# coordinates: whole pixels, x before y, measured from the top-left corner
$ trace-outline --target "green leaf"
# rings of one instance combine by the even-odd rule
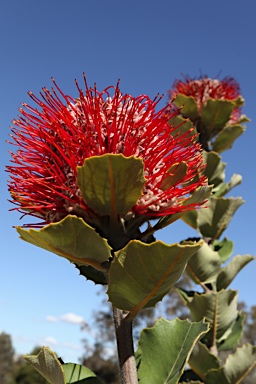
[[[197,225],[196,223],[197,217],[197,210],[195,209],[196,210],[192,210],[185,214],[183,212],[167,216],[162,217],[153,228],[157,230],[161,229],[169,225],[177,220],[182,217],[186,223],[190,225],[194,228],[196,229]],[[212,187],[207,186],[203,186],[196,189],[187,200],[183,202],[183,206],[186,206],[192,204],[200,204],[207,200],[207,198],[211,195],[212,189]]]
[[[201,203],[207,200],[211,194],[212,192],[212,186],[202,186],[204,187],[199,187],[191,196],[186,202],[184,205],[196,203]],[[196,210],[192,210],[183,215],[182,216],[182,220],[187,224],[191,226],[192,228],[197,229],[197,225],[198,213],[200,209]],[[203,209],[207,209],[204,207],[200,208]]]
[[[215,141],[212,144],[212,150],[219,153],[231,148],[236,139],[245,131],[245,127],[240,125],[235,124],[237,125],[229,125],[225,127],[221,131],[216,137]]]
[[[109,287],[108,291],[109,299],[112,303],[114,307],[131,312],[132,318],[144,307],[152,307],[166,295],[170,289],[179,279],[190,257],[199,249],[202,244],[201,242],[182,245],[179,244],[167,245],[159,241],[149,244],[134,240],[129,242],[122,250],[116,252],[109,271]]]
[[[210,186],[202,186],[198,188],[191,194],[191,195],[183,204],[183,206],[186,206],[192,204],[200,204],[207,200],[207,198],[211,195],[212,189],[212,187]]]
[[[220,361],[215,355],[211,354],[209,350],[204,344],[199,341],[195,346],[193,349],[192,353],[190,356],[188,363],[192,369],[200,378],[204,380],[206,375],[209,370],[220,367]]]
[[[256,347],[249,344],[245,344],[240,349],[239,347],[233,355],[229,355],[224,366],[218,369],[214,369],[208,373],[206,377],[205,384],[214,384],[218,383],[225,384],[239,384],[243,382],[243,380],[256,365]]]
[[[194,138],[197,142],[198,138],[197,135],[197,131],[193,124],[190,120],[182,118],[179,114],[169,120],[169,124],[173,127],[177,127],[171,131],[171,135],[177,139],[178,138],[179,138],[186,133],[187,137]]]
[[[125,157],[121,154],[106,154],[101,156],[97,156],[86,159],[83,166],[77,167],[78,175],[78,184],[82,195],[89,207],[100,214],[115,217],[119,214],[125,214],[135,205],[142,194],[142,190],[146,180],[144,177],[144,165],[142,160],[134,157]]]
[[[208,244],[204,242],[202,246],[190,259],[187,265],[186,272],[192,279],[196,284],[205,283],[209,283],[215,280],[216,275],[218,274],[221,268],[221,261],[217,252],[214,251]]]
[[[246,255],[242,256],[241,255],[237,255],[219,272],[217,279],[217,290],[220,291],[221,289],[225,289],[229,286],[240,270],[242,270],[250,261],[254,260],[254,257],[250,255]]]
[[[183,161],[179,162],[181,163],[172,164],[174,165],[168,170],[169,177],[168,175],[162,182],[160,186],[160,190],[161,189],[164,191],[175,185],[178,181],[180,181],[185,177],[187,173],[188,167],[187,163]]]
[[[51,351],[48,347],[43,347],[37,355],[26,355],[22,357],[35,369],[47,380],[48,380],[50,384],[66,384],[64,377],[64,371],[61,364],[58,359],[55,353]]]
[[[246,315],[240,312],[239,313],[236,320],[231,326],[223,335],[218,341],[218,350],[221,351],[227,350],[231,350],[235,348],[239,342],[241,338],[243,333],[244,323]]]
[[[216,240],[213,242],[212,246],[215,252],[218,252],[220,258],[222,263],[226,262],[232,254],[233,252],[233,242],[229,240],[225,237],[222,241]]]
[[[90,265],[99,270],[104,270],[102,263],[108,260],[111,255],[111,249],[107,242],[107,240],[102,238],[95,230],[83,221],[83,219],[70,215],[57,223],[52,223],[39,230],[29,229],[30,230],[25,230],[20,227],[16,227],[16,228],[22,239],[32,244],[63,257],[76,264],[83,265]]]
[[[187,305],[190,310],[192,321],[199,321],[204,318],[211,324],[211,329],[209,333],[205,336],[207,345],[209,341],[211,344],[213,340],[217,340],[221,338],[225,332],[229,329],[238,316],[237,303],[238,296],[236,291],[229,290],[224,292],[224,290],[219,292],[213,292],[202,294],[195,293],[192,301],[188,301]]]
[[[195,211],[189,211],[184,215],[182,216],[182,220],[187,224],[192,227],[192,228],[197,229],[198,210],[193,210]],[[203,209],[205,209],[204,207]]]
[[[225,178],[225,171],[226,163],[225,163],[221,161],[221,157],[215,152],[211,151],[212,152],[208,152],[204,151],[203,153],[204,161],[206,165],[206,167],[203,173],[207,176],[209,185],[214,185],[214,187],[218,186],[221,182],[222,183]]]
[[[242,114],[238,120],[236,122],[237,124],[241,124],[246,122],[250,122],[252,120],[249,118],[244,114]]]
[[[223,129],[226,124],[229,120],[232,112],[236,107],[235,101],[222,100],[216,99],[208,99],[208,101],[202,106],[201,120],[203,124],[209,133],[210,138],[216,135],[219,130]]]
[[[198,210],[198,216],[197,221],[198,229],[203,237],[208,237],[218,239],[227,227],[232,218],[236,211],[244,202],[241,197],[233,198],[218,198],[210,197],[207,204],[208,208]]]
[[[205,384],[214,384],[218,383],[225,384],[231,384],[231,382],[226,378],[223,367],[222,367],[218,369],[214,369],[207,374]],[[239,381],[238,383],[240,383]]]
[[[181,212],[176,214],[164,216],[160,218],[158,222],[153,226],[154,231],[156,231],[160,229],[162,229],[174,222],[181,218],[184,214],[185,213]]]
[[[240,95],[241,96],[239,96],[235,99],[232,101],[234,102],[236,107],[240,107],[244,106],[245,102],[244,98]]]
[[[192,121],[198,120],[199,116],[197,105],[194,97],[190,96],[186,96],[182,94],[177,94],[175,99],[173,103],[179,108],[182,107],[181,112],[179,113],[181,113],[183,117],[188,118]]]
[[[103,384],[96,374],[86,367],[84,366],[72,363],[67,363],[62,366],[64,371],[66,380],[66,384]]]
[[[207,332],[208,328],[208,324],[203,321],[196,323],[192,323],[187,320],[183,320],[177,319],[170,321],[160,318],[152,328],[147,328],[142,331],[137,350],[135,355],[138,369],[138,378],[140,384],[174,384],[178,383],[193,347],[196,342],[201,336]]]
[[[242,176],[238,174],[233,174],[229,182],[220,184],[217,188],[214,189],[214,196],[217,197],[221,197],[225,195],[236,186],[242,183]]]

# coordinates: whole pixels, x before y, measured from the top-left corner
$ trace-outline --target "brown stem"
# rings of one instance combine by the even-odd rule
[[[187,267],[193,277],[200,286],[204,289],[204,293],[210,293],[211,291],[204,283],[200,281],[200,280],[194,272],[190,265],[187,265]]]
[[[132,329],[132,320],[127,319],[127,312],[120,310],[116,308],[113,308],[113,313],[117,344],[118,353],[120,370],[121,370],[121,384],[138,384],[136,365],[135,361],[133,344]]]
[[[218,356],[218,351],[216,341],[217,325],[217,321],[218,305],[218,301],[217,296],[216,294],[215,303],[214,314],[212,328],[212,344],[210,348],[209,347],[210,352],[216,356]]]

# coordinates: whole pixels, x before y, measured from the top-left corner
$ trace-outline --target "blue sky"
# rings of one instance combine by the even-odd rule
[[[124,2],[113,0],[106,1],[80,0],[73,2],[65,0],[47,0],[40,2],[29,0],[13,0],[1,3],[0,22],[0,62],[1,186],[2,207],[0,220],[1,252],[0,287],[0,329],[12,335],[15,348],[18,353],[27,353],[37,344],[49,345],[61,355],[65,361],[76,361],[82,353],[81,340],[85,335],[80,330],[81,321],[90,322],[91,312],[100,305],[101,299],[96,293],[98,289],[90,282],[86,282],[67,261],[19,240],[13,226],[22,224],[17,213],[8,211],[10,207],[6,185],[7,175],[3,170],[9,160],[7,140],[12,119],[17,117],[20,102],[31,102],[26,93],[29,89],[38,94],[42,86],[51,87],[52,75],[64,92],[76,97],[75,78],[82,82],[82,72],[86,72],[89,85],[95,82],[100,90],[121,80],[121,91],[136,96],[143,93],[153,98],[157,93],[166,93],[175,79],[183,74],[198,76],[201,72],[213,78],[220,73],[220,78],[229,75],[235,77],[240,84],[246,103],[243,112],[252,119],[245,134],[237,140],[232,150],[223,156],[227,164],[227,177],[237,172],[243,175],[243,184],[232,191],[234,196],[242,196],[247,202],[237,212],[225,235],[235,242],[234,254],[255,254],[255,217],[256,109],[256,47],[255,0],[249,0],[245,2],[216,0],[212,3],[201,0],[175,2],[164,0],[145,0]],[[254,261],[242,271],[232,285],[232,289],[239,289],[240,299],[251,305],[255,304],[255,272],[256,262]],[[196,233],[191,230],[181,221],[160,232],[157,236],[168,243],[173,243]]]

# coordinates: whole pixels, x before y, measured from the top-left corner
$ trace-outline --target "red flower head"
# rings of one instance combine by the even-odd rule
[[[187,76],[182,80],[176,80],[173,85],[171,90],[169,92],[169,96],[171,100],[178,94],[182,94],[186,96],[192,96],[196,101],[199,113],[200,114],[203,106],[210,98],[213,99],[233,101],[237,99],[241,94],[239,85],[235,79],[231,77],[226,77],[222,80],[215,79],[211,79],[206,76],[203,76],[198,79],[193,79]],[[231,114],[231,118],[229,123],[235,123],[239,118],[241,114],[240,108],[235,108]]]
[[[142,196],[129,214],[136,215],[145,215],[150,218],[177,213],[195,208],[198,203],[185,204],[189,194],[206,182],[205,176],[200,175],[203,168],[203,162],[200,147],[189,134],[173,136],[175,129],[168,124],[170,117],[170,105],[156,112],[155,108],[161,98],[151,99],[144,95],[134,97],[120,93],[119,85],[107,88],[100,93],[96,88],[89,89],[85,80],[85,93],[77,86],[80,95],[75,99],[63,93],[53,80],[55,87],[51,92],[44,87],[40,98],[29,92],[30,97],[40,107],[37,109],[22,103],[21,116],[13,122],[12,137],[18,149],[16,153],[11,153],[13,165],[7,167],[10,174],[9,189],[19,212],[37,217],[44,220],[39,226],[60,220],[72,212],[72,207],[79,205],[84,210],[90,213],[90,209],[82,198],[77,182],[77,166],[83,165],[85,159],[106,154],[122,154],[126,157],[133,156],[143,159],[146,182]],[[186,170],[179,179],[168,182],[175,170],[182,161],[186,166]]]

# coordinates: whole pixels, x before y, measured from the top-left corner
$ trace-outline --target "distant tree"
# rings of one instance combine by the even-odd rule
[[[246,341],[255,346],[256,344],[256,305],[255,305],[251,307],[249,311],[245,311],[246,315],[245,327],[244,336],[246,340]]]
[[[13,363],[14,351],[10,335],[6,333],[1,333],[0,336],[0,383],[3,384],[7,384],[11,381],[13,368]]]
[[[106,353],[106,349],[103,347],[101,343],[96,343],[93,347],[90,353],[86,357],[86,355],[81,359],[81,363],[85,366],[89,368],[99,376],[104,384],[120,384],[119,370],[117,358],[112,355],[108,356]]]

